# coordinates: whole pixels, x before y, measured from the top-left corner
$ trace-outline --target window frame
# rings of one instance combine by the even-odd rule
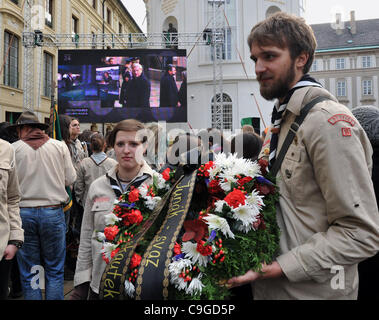
[[[222,129],[225,130],[233,130],[233,102],[229,94],[223,93],[222,109],[223,117]],[[215,116],[215,107],[216,109],[215,97],[212,97],[211,102],[211,126],[215,128],[215,124],[214,120]],[[220,94],[217,94],[216,97],[217,101],[219,100]]]
[[[347,84],[346,80],[338,80],[337,83],[336,89],[337,89],[336,91],[337,97],[347,97]],[[343,84],[343,86],[340,86],[340,84]],[[343,94],[339,94],[341,93],[345,93]],[[342,91],[343,89],[343,92]]]
[[[79,18],[77,18],[73,13],[72,16],[71,23],[72,33],[74,34],[78,34],[79,32]]]
[[[362,56],[362,68],[371,68],[372,66],[371,56]]]
[[[373,94],[373,80],[371,79],[363,79],[362,82],[362,95],[365,96],[372,96]],[[369,87],[368,85],[369,83]]]
[[[52,90],[51,85],[54,78],[53,74],[54,74],[53,70],[54,66],[54,56],[50,53],[44,50],[43,55],[43,73],[44,81],[43,92],[43,96],[50,98],[52,93]],[[50,69],[50,73],[48,72],[47,67],[47,58],[51,59]]]
[[[16,34],[11,32],[7,30],[4,30],[4,39],[3,43],[4,47],[4,58],[5,64],[4,62],[3,77],[3,84],[6,86],[18,89],[20,86],[20,38]],[[12,56],[12,52],[16,53]],[[16,46],[13,44],[17,44]],[[8,41],[8,43],[5,42]]]
[[[45,25],[53,29],[54,20],[53,18],[54,8],[54,4],[53,0],[45,0]],[[48,19],[48,14],[50,17],[50,22]]]
[[[342,57],[340,58],[336,58],[336,70],[342,70],[346,69],[346,58],[342,58]]]

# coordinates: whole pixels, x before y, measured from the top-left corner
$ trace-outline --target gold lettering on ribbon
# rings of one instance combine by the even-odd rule
[[[112,298],[114,298],[114,295],[118,295],[121,294],[117,291],[110,290],[106,289],[104,289],[104,293],[106,293],[106,295],[104,295],[104,299],[105,298],[109,296]]]

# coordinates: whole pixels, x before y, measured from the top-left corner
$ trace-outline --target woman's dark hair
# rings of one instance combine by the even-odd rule
[[[262,147],[262,139],[258,135],[249,133],[242,133],[232,138],[231,143],[231,153],[237,153],[239,157],[243,157],[245,159],[249,159],[253,161],[257,160],[257,159]],[[242,155],[241,152],[241,142],[242,144]]]
[[[70,126],[70,124],[72,121],[74,119],[69,116],[62,114],[60,115],[59,116],[59,121],[62,139],[68,146],[70,143],[70,130],[69,132]]]
[[[92,152],[97,153],[102,152],[104,148],[105,142],[105,140],[102,134],[100,133],[95,133],[91,135],[90,140],[90,145]]]
[[[144,144],[147,140],[147,132],[144,132],[145,127],[144,124],[137,120],[133,119],[126,119],[128,120],[123,120],[116,124],[116,125],[110,134],[107,140],[107,142],[110,146],[114,147],[116,136],[119,131],[133,132],[134,131],[139,133],[137,137],[136,138],[140,140]]]

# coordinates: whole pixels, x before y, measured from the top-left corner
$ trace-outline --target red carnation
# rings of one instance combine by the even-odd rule
[[[117,248],[111,252],[111,258],[112,258],[119,252],[120,248],[119,246],[118,248]]]
[[[176,242],[174,246],[174,254],[177,255],[181,254],[182,253],[181,250],[181,246]]]
[[[135,253],[134,253],[131,259],[131,261],[129,267],[132,270],[140,265],[142,258],[139,254]]]
[[[204,176],[208,178],[209,177],[209,173],[208,170],[214,167],[214,162],[212,161],[207,162],[204,166]]]
[[[139,224],[143,221],[143,217],[140,211],[132,209],[132,211],[128,214],[127,214],[126,218],[130,225],[131,224]]]
[[[201,255],[206,256],[210,256],[208,255],[212,254],[212,246],[209,245],[205,246],[204,247],[205,241],[202,240],[197,243],[197,250]]]
[[[171,172],[170,168],[165,169],[162,173],[162,176],[165,181],[168,181],[170,178],[170,170]]]
[[[135,188],[134,188],[132,189],[131,190],[129,194],[128,197],[130,203],[133,203],[139,200],[139,189]]]
[[[250,182],[253,178],[251,177],[245,177],[240,179],[239,178],[238,182],[240,186],[242,186],[246,183]]]
[[[223,192],[222,188],[221,188],[219,183],[218,180],[214,179],[216,180],[211,180],[208,185],[208,189],[209,193],[214,194],[222,193]]]
[[[241,190],[235,189],[227,195],[224,199],[230,207],[237,208],[240,204],[243,205],[245,204],[245,195]]]
[[[113,241],[117,234],[118,234],[119,230],[117,225],[113,225],[115,226],[106,227],[104,230],[104,234],[107,240],[112,241]]]

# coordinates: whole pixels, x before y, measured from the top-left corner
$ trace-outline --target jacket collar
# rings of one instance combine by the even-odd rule
[[[143,160],[143,164],[136,176],[133,178],[131,182],[132,182],[136,179],[144,174],[146,174],[152,177],[154,173],[153,169],[150,168],[150,167],[145,160]],[[107,176],[108,176],[116,180],[117,181],[116,171],[117,173],[119,166],[119,164],[118,164],[113,167],[107,172]]]
[[[295,115],[297,116],[300,115],[300,112],[304,105],[305,105],[315,98],[319,96],[325,96],[336,102],[338,102],[336,98],[329,93],[326,89],[312,86],[308,86],[308,87],[301,88],[297,90],[296,91],[292,96],[289,101],[286,108],[286,112],[289,111]]]

